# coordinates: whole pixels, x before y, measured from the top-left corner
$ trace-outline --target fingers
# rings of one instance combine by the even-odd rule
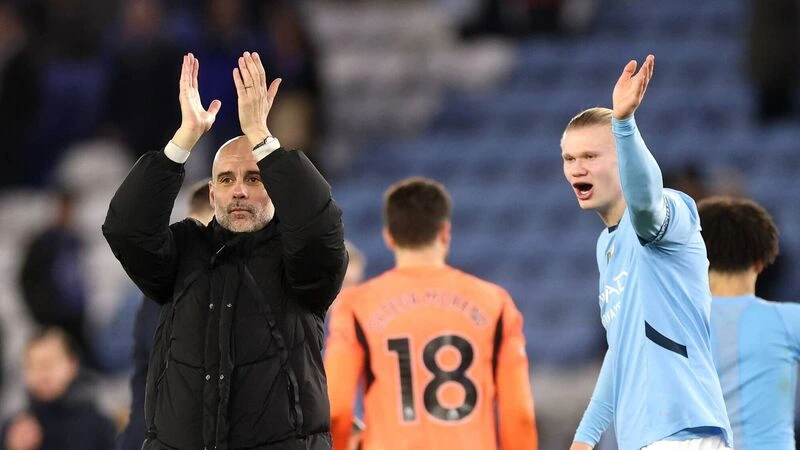
[[[625,67],[623,71],[623,74],[633,75],[635,72],[638,64],[636,60],[631,60]]]
[[[255,51],[252,55],[257,71],[260,81],[264,85],[266,85],[266,80],[267,80],[264,67],[262,62],[261,62],[259,54]]]
[[[623,71],[618,80],[618,84],[631,78],[635,72],[637,66],[637,62],[635,60],[631,60],[624,68]]]
[[[211,102],[207,111],[212,117],[212,121],[215,118],[221,107],[221,101],[216,99]]]
[[[199,88],[198,87],[199,60],[195,58],[191,53],[190,56],[193,62],[192,68],[191,87],[195,89]]]
[[[188,86],[189,82],[189,55],[184,55],[183,60],[180,77],[179,84],[180,89],[183,90]]]
[[[241,96],[245,94],[244,82],[243,82],[238,68],[234,68],[233,71],[233,76],[234,82],[237,92],[238,95]]]
[[[265,80],[262,80],[256,63],[252,54],[248,52],[244,52],[243,58],[247,71],[253,82],[253,87],[257,89],[266,87]]]
[[[274,100],[277,94],[278,89],[282,81],[283,80],[279,78],[274,80],[273,81],[269,86],[268,95],[268,99],[270,103],[271,104]]]
[[[254,81],[251,75],[250,70],[247,65],[246,59],[249,59],[249,53],[247,58],[243,56],[238,58],[238,64],[239,72],[244,83],[244,88],[247,89],[254,87]]]

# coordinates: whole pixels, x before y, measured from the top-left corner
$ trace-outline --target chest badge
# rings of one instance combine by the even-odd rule
[[[611,248],[606,252],[606,261],[607,265],[609,264],[612,257],[615,251],[615,246],[612,244]]]

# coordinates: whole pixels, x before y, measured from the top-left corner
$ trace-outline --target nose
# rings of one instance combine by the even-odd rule
[[[580,160],[575,160],[570,168],[570,174],[574,177],[578,177],[587,175],[588,171],[586,169],[584,165]]]
[[[233,192],[233,197],[237,199],[244,199],[248,198],[248,193],[246,185],[241,181],[237,181],[234,187]]]

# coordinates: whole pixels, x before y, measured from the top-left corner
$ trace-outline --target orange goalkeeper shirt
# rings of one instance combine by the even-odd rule
[[[343,291],[332,310],[325,359],[331,409],[334,450],[345,450],[352,426],[353,405],[359,379],[364,379],[365,432],[363,438],[363,450],[440,449],[496,449],[500,443],[503,450],[537,449],[537,435],[521,316],[507,292],[500,287],[447,266],[433,267],[395,268],[357,287]]]

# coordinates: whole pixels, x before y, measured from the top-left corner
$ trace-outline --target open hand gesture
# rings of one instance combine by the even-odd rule
[[[180,92],[179,97],[182,120],[181,125],[173,140],[178,146],[189,151],[196,143],[212,126],[221,107],[221,101],[213,100],[207,110],[202,106],[198,88],[199,61],[190,53],[184,56],[180,79]]]
[[[270,135],[267,125],[267,117],[272,106],[281,82],[280,78],[273,80],[268,90],[266,74],[258,53],[245,52],[238,60],[238,67],[233,69],[233,76],[238,98],[238,110],[240,123],[242,131],[254,147]]]
[[[613,117],[619,120],[627,118],[632,115],[641,103],[648,85],[653,75],[654,67],[654,56],[649,54],[638,72],[634,75],[637,65],[636,60],[631,60],[625,67],[620,77],[617,82],[613,92]]]

